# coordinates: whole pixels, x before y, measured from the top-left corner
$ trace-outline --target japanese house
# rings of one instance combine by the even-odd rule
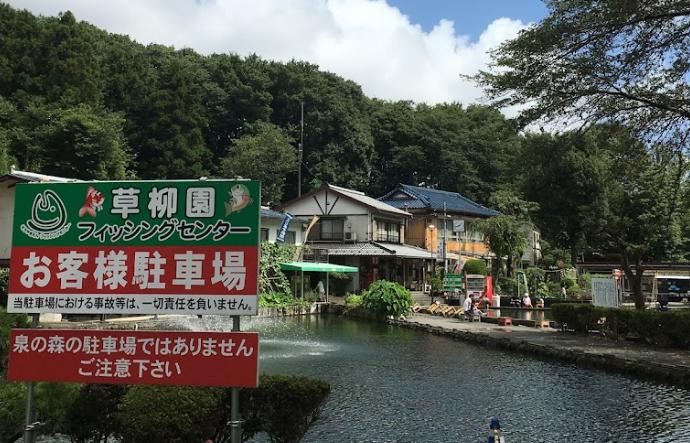
[[[435,252],[406,243],[408,223],[412,216],[409,212],[392,206],[355,190],[327,184],[280,206],[280,210],[290,213],[298,218],[313,220],[307,231],[307,243],[313,251],[322,251],[331,263],[359,267],[358,279],[352,281],[347,290],[354,291],[366,288],[375,280],[382,279],[398,282],[411,290],[420,291],[424,289],[425,273],[425,263],[435,259]]]
[[[449,270],[453,270],[458,262],[470,258],[490,259],[490,252],[483,235],[472,227],[476,222],[499,214],[498,212],[474,202],[458,193],[404,184],[400,184],[395,188],[378,199],[384,203],[412,214],[412,218],[408,222],[407,243],[436,253],[439,261],[447,260]]]
[[[262,206],[260,210],[261,229],[260,236],[260,240],[273,243],[280,242],[291,245],[300,246],[304,244],[304,235],[308,222],[298,218],[291,218],[290,215],[277,211]]]

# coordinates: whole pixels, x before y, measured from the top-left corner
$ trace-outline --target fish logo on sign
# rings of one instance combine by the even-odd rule
[[[67,214],[64,204],[57,194],[51,190],[47,190],[37,194],[32,205],[31,218],[21,225],[20,229],[23,233],[32,238],[42,240],[48,240],[57,238],[69,231],[71,224],[67,222]]]
[[[225,202],[225,210],[226,216],[230,215],[233,212],[239,211],[249,205],[252,201],[249,189],[245,186],[241,184],[233,186],[228,194],[230,198],[228,202]]]

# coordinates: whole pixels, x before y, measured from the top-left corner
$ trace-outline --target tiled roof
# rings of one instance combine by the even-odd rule
[[[485,207],[463,196],[458,193],[415,186],[399,184],[396,188],[379,199],[379,200],[397,208],[419,209],[428,209],[435,212],[440,212],[444,210],[444,202],[448,213],[459,213],[484,217],[499,215],[497,211]],[[409,198],[393,198],[394,194],[404,193]]]
[[[14,179],[18,181],[27,182],[70,182],[79,181],[79,180],[36,173],[25,171],[13,170],[8,174],[1,176],[0,175],[0,179]]]
[[[261,207],[260,210],[260,216],[264,218],[268,218],[283,219],[285,215],[284,213],[270,209],[266,207]]]
[[[358,242],[354,243],[313,243],[309,245],[316,249],[327,249],[329,255],[336,256],[381,256],[411,258],[419,258],[428,259],[435,258],[436,254],[421,248],[416,247],[411,245],[386,243],[368,242]]]
[[[367,196],[362,192],[334,185],[328,184],[328,188],[344,195],[363,204],[385,212],[393,213],[406,216],[410,216],[410,214],[396,207],[374,198]]]

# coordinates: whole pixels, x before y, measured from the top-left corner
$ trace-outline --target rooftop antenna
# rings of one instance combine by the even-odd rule
[[[304,120],[304,103],[302,100],[301,105],[301,118],[300,123],[301,127],[300,132],[300,141],[298,149],[298,197],[300,197],[302,192],[301,193],[302,181],[302,175],[301,170],[303,158],[303,142]]]

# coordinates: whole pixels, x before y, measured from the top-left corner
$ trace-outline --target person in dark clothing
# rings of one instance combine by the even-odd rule
[[[490,433],[488,439],[488,443],[505,443],[504,439],[501,435],[501,429],[499,419],[496,417],[492,417],[490,420]]]

